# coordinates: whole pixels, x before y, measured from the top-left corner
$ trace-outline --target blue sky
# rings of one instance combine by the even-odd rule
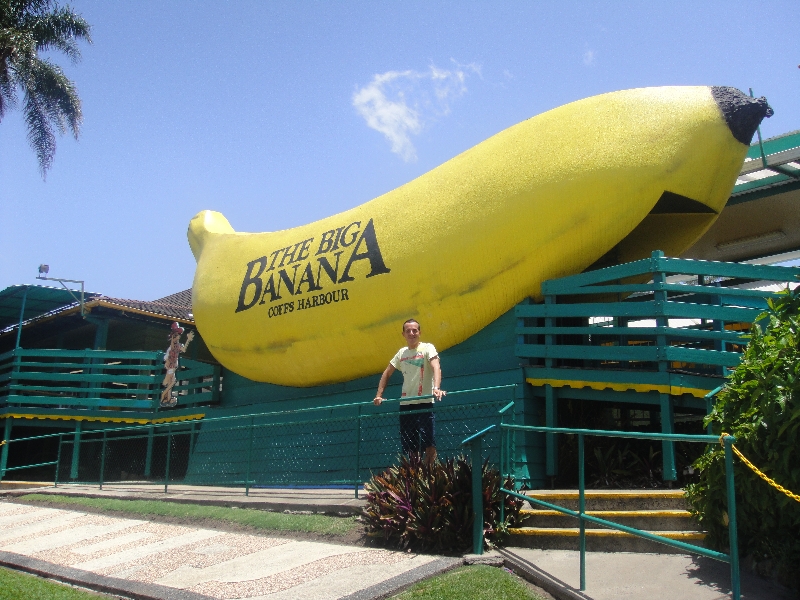
[[[17,283],[33,283],[39,263],[50,263],[52,276],[86,280],[87,289],[113,296],[148,300],[189,288],[195,264],[184,235],[190,218],[202,209],[219,210],[240,231],[267,231],[294,227],[361,204],[422,174],[490,136],[526,118],[574,100],[619,89],[665,85],[729,85],[767,97],[777,113],[761,127],[765,137],[800,129],[800,15],[795,2],[434,2],[117,2],[78,0],[71,5],[93,25],[94,45],[83,47],[83,61],[76,66],[60,60],[82,96],[85,119],[79,141],[61,136],[53,168],[42,182],[19,111],[9,112],[0,124],[0,288]]]

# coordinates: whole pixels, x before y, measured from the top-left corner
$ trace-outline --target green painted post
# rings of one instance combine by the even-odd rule
[[[16,334],[15,350],[20,348],[21,335],[22,329],[22,325],[24,318],[24,312],[26,304],[28,290],[29,288],[27,285],[24,291],[20,309],[17,336]]]
[[[670,434],[674,433],[674,405],[672,398],[669,394],[659,394],[661,411],[661,429],[662,433]],[[662,443],[662,449],[663,479],[666,481],[675,481],[677,477],[675,462],[674,447],[674,442],[664,440]]]
[[[358,408],[356,438],[356,454],[355,469],[354,488],[355,498],[358,499],[359,495],[360,457],[361,422],[362,418],[361,407],[359,404]]]
[[[154,435],[154,427],[151,425],[148,429],[148,433],[145,464],[144,475],[146,477],[150,477],[151,475],[152,457],[153,453]]]
[[[13,418],[8,416],[5,420],[3,441],[5,442],[2,446],[0,454],[0,481],[4,478],[7,465],[8,454],[10,442]]]
[[[190,458],[193,453],[194,445],[195,441],[196,423],[194,420],[191,424],[190,434],[189,441],[189,452]]]
[[[737,525],[736,508],[732,446],[734,439],[730,436],[725,436],[723,440],[725,455],[727,499],[730,558],[731,572],[731,587],[733,600],[740,600],[740,580],[739,559]]]
[[[484,543],[483,536],[483,504],[482,481],[482,461],[481,438],[478,437],[471,441],[472,488],[472,500],[474,517],[473,530],[473,552],[477,555],[482,555]]]
[[[250,421],[249,438],[248,455],[248,459],[246,473],[246,496],[249,496],[250,483],[251,471],[252,455],[254,432],[254,416],[251,416]]]
[[[585,468],[584,445],[584,434],[578,434],[578,454],[579,488],[579,536],[580,558],[580,590],[585,592],[586,586],[586,550],[585,521],[583,517],[585,510]]]
[[[545,425],[548,427],[557,427],[557,400],[555,391],[551,384],[545,384]],[[545,433],[546,457],[546,475],[553,478],[557,473],[557,464],[558,458],[557,453],[556,436],[552,433]]]
[[[70,479],[74,481],[78,478],[79,472],[80,447],[82,427],[82,421],[78,420],[76,423],[73,446],[71,466],[70,475]]]
[[[557,442],[555,434],[546,432],[545,437],[546,463],[546,476],[554,477],[557,473],[558,455]],[[548,384],[545,387],[545,425],[548,427],[557,427],[557,400],[555,392],[552,386]],[[545,345],[548,350],[553,346],[554,340],[552,334],[545,334]],[[549,295],[544,297],[545,305],[555,304],[556,300],[554,296]],[[554,327],[554,319],[549,316],[545,318],[545,327],[550,328]],[[552,358],[545,358],[545,368],[552,369],[554,360]]]
[[[61,453],[63,441],[63,438],[60,434],[59,439],[57,454],[57,458],[55,471],[54,482],[54,487],[58,488],[58,481],[60,465]]]
[[[651,257],[653,266],[653,281],[655,285],[654,297],[656,317],[656,327],[669,327],[669,320],[663,316],[663,310],[667,308],[668,298],[667,291],[662,287],[666,285],[666,275],[659,265],[664,256],[662,251],[652,251]],[[662,457],[663,479],[669,481],[673,481],[677,479],[675,463],[674,441],[662,440]],[[660,394],[661,420],[661,433],[674,433],[674,404],[670,394]],[[664,359],[668,347],[666,335],[661,334],[656,336],[657,351],[659,355],[658,368],[659,372],[667,373],[669,367],[668,362]]]
[[[166,494],[168,490],[169,475],[171,456],[172,434],[172,426],[170,423],[168,426],[167,449],[165,470],[164,489],[164,493]]]
[[[103,437],[101,453],[101,459],[99,479],[99,488],[101,491],[103,487],[105,462],[107,442],[107,435],[105,431],[103,433]]]

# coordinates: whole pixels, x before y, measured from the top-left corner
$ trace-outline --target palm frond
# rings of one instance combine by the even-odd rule
[[[90,26],[84,19],[75,13],[68,7],[57,7],[54,11],[43,15],[28,15],[23,22],[24,28],[30,30],[36,40],[36,47],[38,51],[57,49],[65,54],[74,62],[80,61],[81,55],[77,42],[81,40],[91,43]]]
[[[55,137],[46,110],[35,95],[25,92],[24,115],[27,127],[27,136],[30,144],[37,156],[43,179],[47,171],[52,165],[56,147]]]

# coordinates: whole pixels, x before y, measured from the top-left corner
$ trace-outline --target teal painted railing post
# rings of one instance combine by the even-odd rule
[[[482,468],[482,444],[481,437],[477,437],[471,441],[472,488],[472,500],[474,517],[473,530],[473,552],[477,555],[482,555],[484,543],[483,536],[483,528],[484,524],[483,511]]]
[[[99,475],[99,489],[102,490],[104,481],[104,473],[106,453],[107,443],[107,435],[104,430],[103,435],[101,454],[100,472]]]
[[[733,600],[740,600],[740,582],[739,559],[737,525],[733,462],[732,454],[732,446],[734,438],[726,435],[723,439],[725,458],[727,497],[729,539],[729,547],[731,571],[731,587]]]
[[[585,509],[585,467],[584,444],[584,434],[578,434],[578,465],[579,487],[579,537],[580,559],[580,590],[585,592],[586,586],[586,546],[585,523],[584,517]]]
[[[359,492],[360,460],[361,421],[362,419],[361,408],[359,404],[358,408],[356,430],[356,449],[355,466],[354,489],[354,495],[357,500],[359,496]]]
[[[70,474],[70,480],[77,480],[79,473],[80,447],[82,427],[82,421],[78,420],[76,423],[73,446]]]
[[[0,481],[4,478],[7,466],[8,454],[10,442],[13,418],[8,416],[5,420],[3,441],[5,442],[0,450]]]
[[[246,496],[249,496],[251,473],[252,455],[254,432],[254,416],[251,416],[250,423],[249,433],[248,452],[247,467],[246,472]]]
[[[152,459],[154,439],[154,427],[151,425],[148,429],[148,433],[147,442],[144,475],[146,478],[151,476]]]
[[[557,473],[558,456],[557,439],[554,433],[545,433],[546,462],[546,476],[554,477]],[[545,425],[548,427],[557,427],[557,400],[555,392],[551,384],[545,384]],[[552,334],[548,333],[545,336],[545,346],[547,351],[552,348],[554,340]],[[545,316],[545,328],[551,328],[554,326],[554,319],[549,316]],[[554,359],[547,357],[545,359],[545,366],[549,371],[554,365]],[[549,295],[544,297],[545,305],[555,304],[555,297]]]
[[[171,422],[168,426],[167,446],[166,453],[165,478],[164,479],[164,493],[166,494],[168,490],[169,477],[171,456],[172,436],[172,425]]]
[[[61,454],[63,441],[63,437],[59,434],[58,443],[57,458],[56,462],[54,480],[54,487],[58,487],[59,474],[60,466]]]
[[[667,308],[668,298],[666,288],[666,275],[661,264],[665,254],[661,250],[652,251],[651,259],[654,288],[654,300],[657,329],[662,330],[668,328],[669,322],[664,315]],[[663,480],[672,481],[678,479],[675,465],[674,442],[670,440],[662,440],[662,454]],[[674,404],[670,393],[659,394],[661,414],[661,432],[668,434],[674,433]],[[666,356],[668,346],[666,334],[659,334],[655,337],[658,356],[658,372],[667,373],[669,365]]]

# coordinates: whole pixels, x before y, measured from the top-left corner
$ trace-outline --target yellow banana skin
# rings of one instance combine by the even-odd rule
[[[488,139],[411,182],[351,210],[289,230],[261,233],[236,233],[220,213],[204,210],[191,220],[188,236],[197,264],[193,287],[193,310],[197,326],[212,354],[227,368],[249,379],[289,386],[310,386],[340,382],[380,372],[401,344],[401,325],[408,317],[420,320],[423,338],[442,351],[468,338],[528,296],[538,298],[543,280],[581,272],[615,248],[618,261],[639,258],[658,248],[674,256],[689,247],[711,224],[728,199],[748,147],[734,138],[708,87],[664,87],[619,91],[571,103],[524,121]],[[702,211],[652,211],[666,191],[695,201]]]

